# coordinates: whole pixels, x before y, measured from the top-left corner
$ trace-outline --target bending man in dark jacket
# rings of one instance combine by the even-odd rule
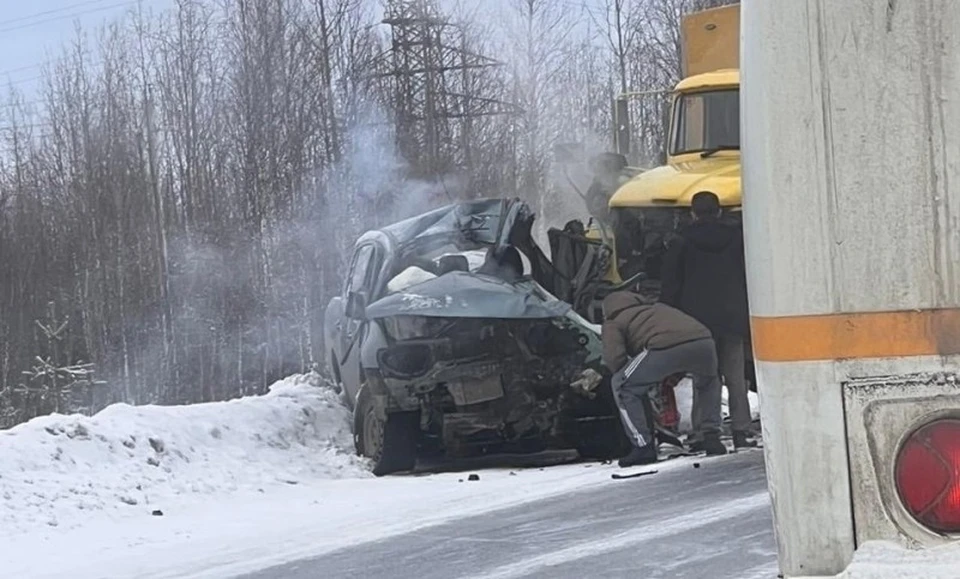
[[[701,429],[703,449],[710,455],[726,454],[726,449],[719,438],[721,396],[715,345],[708,329],[686,314],[661,303],[651,303],[639,295],[626,292],[616,292],[606,297],[603,303],[604,319],[602,334],[604,364],[613,372],[612,387],[624,427],[633,445],[631,452],[619,461],[621,467],[657,462],[658,447],[647,415],[648,393],[670,375],[684,372],[692,374],[700,408],[697,427]]]
[[[698,192],[692,199],[693,222],[686,230],[681,238],[674,241],[665,255],[661,275],[661,301],[690,315],[708,327],[718,347],[719,368],[728,389],[728,399],[735,447],[756,446],[756,442],[749,439],[751,420],[744,370],[744,343],[749,330],[748,308],[742,230],[738,225],[720,222],[721,207],[717,196],[710,192]]]

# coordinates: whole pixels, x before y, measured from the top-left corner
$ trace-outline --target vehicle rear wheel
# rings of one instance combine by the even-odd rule
[[[419,412],[388,413],[384,419],[378,415],[373,397],[367,386],[363,385],[360,390],[354,414],[354,423],[355,442],[357,453],[372,460],[374,464],[373,473],[378,476],[400,471],[410,470],[415,466],[419,436]]]

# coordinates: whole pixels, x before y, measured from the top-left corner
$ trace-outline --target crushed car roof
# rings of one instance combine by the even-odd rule
[[[495,246],[507,243],[511,230],[518,219],[523,220],[533,219],[533,212],[526,203],[518,199],[504,199],[496,198],[454,203],[384,227],[379,230],[401,246],[436,238],[457,240],[465,247]]]

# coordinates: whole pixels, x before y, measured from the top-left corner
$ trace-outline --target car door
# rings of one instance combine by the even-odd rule
[[[340,324],[341,328],[339,350],[341,359],[339,361],[341,380],[351,395],[359,388],[360,374],[360,343],[363,338],[367,320],[352,318],[346,314],[348,309],[344,306]],[[368,304],[373,297],[372,291],[383,255],[381,248],[373,241],[359,246],[356,250],[350,269],[346,278],[342,296],[343,303],[347,304],[352,292],[361,295]]]

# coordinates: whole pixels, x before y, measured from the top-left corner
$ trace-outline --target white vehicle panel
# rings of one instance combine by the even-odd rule
[[[768,483],[771,494],[781,570],[785,572],[826,575],[848,563],[854,544],[841,390],[832,363],[778,364],[763,363],[757,367],[765,455]],[[764,389],[761,385],[789,383],[789,387]],[[823,532],[828,525],[832,532]]]
[[[945,0],[784,1],[742,0],[741,89],[745,239],[751,316],[762,318],[960,308],[960,35],[960,2]],[[904,358],[831,360],[819,358],[856,358],[842,354],[846,333],[871,346],[875,337],[853,327],[834,328],[832,335],[792,335],[795,341],[822,340],[825,347],[804,350],[832,353],[787,361],[795,350],[782,335],[777,340],[784,359],[757,357],[757,371],[764,425],[765,451],[782,571],[786,577],[834,576],[848,564],[858,541],[879,536],[920,544],[931,538],[910,525],[890,488],[893,450],[923,416],[960,409],[948,390],[934,390],[905,377],[960,370],[956,356],[915,356],[894,325],[877,338],[875,352],[902,351]],[[932,353],[955,353],[954,320],[941,327],[932,322],[910,336],[929,339]],[[873,376],[901,385],[869,388]]]
[[[762,316],[943,307],[960,305],[960,154],[960,98],[960,47],[960,4],[948,1],[827,1],[771,2],[767,0],[744,0],[742,90],[744,166],[744,212],[748,261],[751,265],[751,313]]]

